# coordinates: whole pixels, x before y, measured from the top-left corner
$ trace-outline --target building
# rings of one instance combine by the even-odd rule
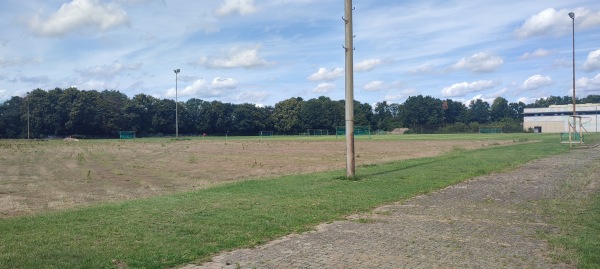
[[[558,133],[569,132],[569,123],[572,123],[573,119],[571,116],[573,115],[572,105],[552,105],[547,108],[524,108],[524,121],[523,126],[525,130],[532,130],[539,133]],[[599,120],[600,112],[600,104],[576,104],[577,124],[577,131],[580,132],[579,122],[581,118],[581,125],[584,129],[583,132],[600,132]]]

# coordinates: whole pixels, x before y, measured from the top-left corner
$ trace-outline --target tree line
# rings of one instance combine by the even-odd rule
[[[286,99],[272,106],[259,107],[249,103],[237,104],[209,101],[194,98],[176,104],[174,100],[156,98],[146,94],[138,94],[130,98],[118,91],[86,91],[73,88],[47,90],[35,89],[23,97],[15,96],[0,104],[0,138],[25,138],[29,136],[33,138],[76,136],[83,137],[117,137],[119,131],[135,131],[138,137],[171,135],[175,133],[175,108],[177,104],[179,133],[186,135],[256,135],[261,131],[272,131],[276,134],[286,135],[303,133],[308,129],[326,129],[332,131],[345,124],[344,100],[336,101],[324,96],[308,100],[298,97]],[[390,131],[396,128],[406,127],[415,132],[431,133],[436,132],[476,132],[480,126],[502,126],[504,131],[522,132],[523,109],[527,107],[546,107],[553,104],[571,104],[572,98],[553,96],[537,100],[533,104],[511,103],[499,96],[490,104],[480,99],[472,101],[468,105],[449,99],[443,100],[429,96],[410,96],[403,104],[380,102],[373,107],[369,104],[355,101],[355,125],[368,126],[373,130]],[[575,101],[582,103],[600,102],[600,95],[592,95]]]

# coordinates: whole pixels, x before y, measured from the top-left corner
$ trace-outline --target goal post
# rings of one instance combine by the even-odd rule
[[[355,126],[354,129],[354,136],[357,137],[365,137],[371,138],[371,131],[370,126]],[[338,135],[343,137],[346,133],[345,126],[337,126],[336,129],[336,139]]]
[[[135,131],[119,131],[119,135],[120,139],[134,139],[135,137]]]
[[[262,131],[259,131],[259,136],[262,137],[272,137],[273,135],[273,131],[271,130],[266,130]]]
[[[487,127],[480,127],[479,129],[479,133],[502,133],[502,127],[498,126],[489,126]]]
[[[307,129],[306,135],[307,134],[309,136],[325,136],[329,135],[329,130],[327,129]]]

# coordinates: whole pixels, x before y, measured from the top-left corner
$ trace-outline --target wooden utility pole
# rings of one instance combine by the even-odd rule
[[[345,25],[345,99],[346,143],[346,177],[351,178],[355,176],[355,159],[354,136],[354,105],[353,82],[353,28],[352,13],[353,11],[352,0],[345,0],[345,19],[344,17]]]

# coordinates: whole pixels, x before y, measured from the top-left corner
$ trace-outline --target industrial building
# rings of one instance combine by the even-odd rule
[[[573,109],[572,105],[552,105],[547,108],[524,108],[524,119],[523,128],[526,130],[532,130],[537,133],[560,133],[569,132],[569,123],[573,123]],[[576,104],[577,126],[577,132],[600,132],[599,120],[598,118],[600,114],[600,104]]]

